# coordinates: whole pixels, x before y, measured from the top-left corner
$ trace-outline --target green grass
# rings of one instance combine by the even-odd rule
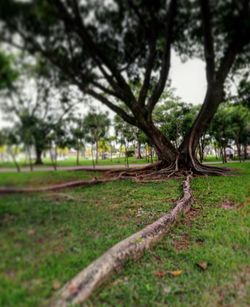
[[[0,198],[0,244],[1,248],[0,275],[0,306],[40,306],[46,303],[56,290],[61,285],[114,244],[153,221],[163,213],[170,209],[172,201],[180,196],[180,181],[170,180],[164,183],[135,184],[129,181],[123,181],[47,194],[37,194],[26,196],[5,196]],[[250,208],[249,204],[250,194],[250,164],[233,165],[241,170],[241,176],[196,178],[191,182],[195,200],[195,217],[182,218],[169,234],[165,236],[159,244],[136,263],[129,262],[122,273],[116,275],[86,303],[90,306],[249,306],[250,296]],[[182,273],[179,277],[172,277],[169,272],[181,269]],[[203,271],[196,265],[201,262],[206,262],[209,267]],[[232,204],[233,209],[225,209],[222,205],[225,201]],[[157,276],[157,272],[162,272],[162,277]]]
[[[104,160],[100,159],[99,160],[97,165],[120,165],[118,164],[124,165],[126,164],[125,157],[120,157],[122,158],[105,159]],[[76,158],[74,157],[70,157],[65,160],[58,161],[58,166],[77,166],[76,163]],[[140,164],[149,163],[145,158],[141,159],[137,159],[133,157],[129,157],[129,164]],[[6,162],[0,161],[0,168],[15,168],[15,165],[11,162]],[[80,161],[79,166],[92,166],[92,160],[89,160],[81,158]],[[45,159],[43,160],[44,164],[41,166],[37,167],[52,166],[50,159]],[[19,162],[19,163],[21,167],[29,167],[29,164],[23,160]]]
[[[24,186],[33,187],[46,186],[52,184],[56,184],[69,181],[80,180],[85,180],[93,178],[93,176],[98,176],[101,174],[97,172],[75,171],[63,171],[54,171],[32,172],[10,173],[0,173],[0,187],[4,186],[7,187]]]

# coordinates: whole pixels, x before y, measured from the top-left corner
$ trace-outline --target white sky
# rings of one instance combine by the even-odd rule
[[[174,52],[172,55],[171,68],[170,73],[171,85],[175,90],[175,94],[181,98],[185,102],[196,104],[202,103],[205,93],[206,88],[206,84],[204,64],[201,60],[197,59],[193,59],[183,63],[177,55]],[[2,114],[0,112],[0,128],[9,124],[9,123],[4,122],[2,118]],[[83,113],[86,113],[89,109],[89,105],[84,105],[80,108]],[[107,110],[101,103],[97,103],[101,110]]]
[[[183,99],[183,101],[188,103],[197,104],[202,103],[205,95],[206,88],[205,63],[199,59],[194,59],[186,61],[188,62],[183,63],[177,55],[173,53],[172,56],[172,61],[170,73],[170,78],[172,81],[171,85],[176,89],[176,94]]]

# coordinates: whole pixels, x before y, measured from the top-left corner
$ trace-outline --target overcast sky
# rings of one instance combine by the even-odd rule
[[[172,85],[176,90],[176,94],[182,98],[184,102],[196,104],[202,103],[205,95],[206,88],[205,65],[201,60],[197,59],[190,60],[184,63],[173,53],[172,57],[172,61],[170,73],[170,77],[172,81]]]
[[[174,86],[176,95],[180,97],[185,102],[196,104],[202,103],[205,94],[206,86],[205,73],[204,64],[201,60],[197,59],[188,60],[184,64],[173,52],[172,57],[170,74],[171,84],[173,88]],[[84,104],[80,109],[84,114],[90,108]],[[5,126],[6,122],[4,123],[0,112],[0,127]],[[99,108],[103,110],[106,109],[102,105],[98,103]]]

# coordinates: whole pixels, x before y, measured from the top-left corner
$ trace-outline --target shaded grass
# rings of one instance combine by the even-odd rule
[[[152,221],[164,211],[168,211],[172,198],[178,197],[179,191],[178,183],[171,181],[161,184],[146,184],[136,185],[129,181],[125,181],[94,186],[86,189],[78,188],[71,191],[67,190],[67,195],[71,195],[71,200],[55,197],[55,193],[51,194],[37,194],[17,198],[13,196],[5,196],[0,199],[0,220],[1,224],[0,239],[1,252],[0,273],[0,306],[34,306],[41,305],[49,298],[59,285],[61,285],[105,251],[109,247]]]
[[[163,213],[170,209],[172,201],[180,196],[180,181],[170,180],[164,183],[135,184],[129,181],[114,182],[87,188],[78,188],[59,194],[37,194],[21,197],[7,196],[0,198],[0,244],[1,248],[0,275],[0,306],[42,306],[60,286],[114,244],[153,221]],[[159,244],[136,263],[127,263],[124,271],[116,275],[87,302],[88,306],[221,306],[248,306],[250,290],[250,274],[244,274],[250,269],[250,208],[249,204],[250,194],[250,174],[249,165],[237,163],[233,166],[241,169],[241,176],[219,177],[205,177],[195,178],[192,182],[195,201],[195,217],[181,218],[178,224]],[[234,205],[231,210],[223,208],[223,201],[229,201]],[[183,274],[174,278],[167,272],[181,270]],[[209,267],[203,271],[196,265],[201,262],[206,262]],[[156,272],[162,272],[162,278]],[[186,244],[175,244],[182,241]],[[71,198],[64,197],[65,194]]]
[[[30,186],[34,187],[45,186],[65,182],[77,180],[85,180],[93,178],[93,176],[98,176],[101,174],[97,172],[77,171],[45,171],[43,172],[34,172],[12,173],[0,173],[0,186],[10,187],[19,186],[26,186],[24,187]]]

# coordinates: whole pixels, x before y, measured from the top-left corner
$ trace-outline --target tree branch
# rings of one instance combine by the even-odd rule
[[[123,100],[123,97],[118,93],[104,86],[98,82],[96,81],[92,81],[94,82],[91,82],[94,86],[103,91],[104,93],[112,96],[119,99],[119,100]]]
[[[144,105],[145,103],[145,99],[146,99],[150,84],[151,74],[153,69],[155,57],[156,57],[156,39],[154,38],[152,38],[149,43],[149,54],[145,69],[145,75],[143,84],[140,91],[138,101],[140,105]]]
[[[112,60],[108,58],[105,54],[93,40],[82,21],[76,16],[72,17],[64,5],[60,0],[54,0],[52,3],[56,8],[58,12],[58,17],[64,21],[65,27],[76,32],[78,34],[82,41],[93,55],[94,61],[96,56],[110,71],[113,74],[122,90],[129,97],[131,101],[136,102],[134,95],[132,92],[130,87],[114,64],[113,64]],[[73,11],[76,11],[73,4]]]
[[[172,36],[174,21],[176,13],[177,4],[177,0],[171,0],[166,16],[165,41],[164,51],[163,52],[162,65],[160,73],[159,81],[158,82],[154,88],[151,96],[149,99],[147,106],[149,113],[150,114],[151,114],[163,91],[164,90],[170,67],[171,46],[172,40]]]
[[[220,64],[216,77],[219,83],[223,84],[237,56],[242,50],[247,43],[249,43],[250,39],[249,30],[245,25],[246,19],[247,21],[250,17],[250,13],[249,0],[244,0],[241,11],[238,18],[238,22],[236,28],[234,29],[234,33],[233,37],[226,50]]]
[[[209,0],[200,0],[201,14],[202,20],[202,24],[204,39],[204,51],[206,63],[206,72],[207,82],[209,83],[213,80],[214,76],[215,68],[215,62],[214,45],[214,41],[212,31],[211,18]]]
[[[85,92],[91,96],[98,100],[104,104],[117,114],[124,120],[130,124],[135,126],[136,122],[135,118],[128,114],[121,108],[109,101],[106,97],[99,93],[98,93],[92,89],[87,89]]]

